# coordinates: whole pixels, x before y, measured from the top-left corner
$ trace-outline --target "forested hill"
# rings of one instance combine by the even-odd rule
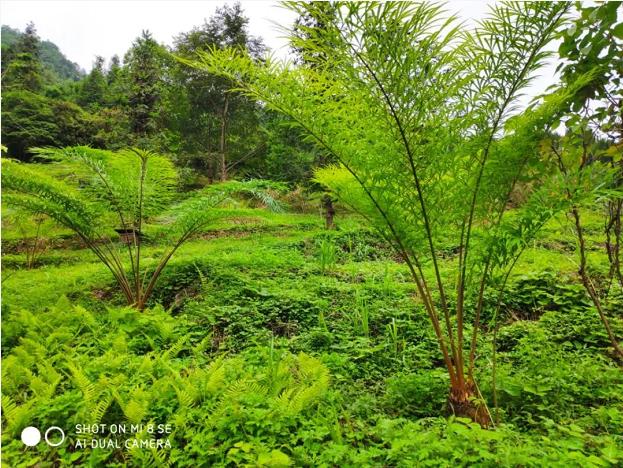
[[[39,44],[40,59],[44,67],[62,80],[68,79],[73,80],[79,80],[84,74],[79,65],[71,61],[62,53],[57,45],[52,42],[43,39]],[[5,56],[11,46],[17,42],[19,38],[23,33],[18,30],[2,24],[1,33],[2,55]]]
[[[81,145],[109,149],[137,147],[168,155],[184,173],[183,185],[190,187],[200,186],[211,181],[235,177],[258,178],[264,177],[294,183],[304,183],[311,177],[314,164],[329,157],[303,139],[286,118],[242,95],[229,92],[233,85],[226,79],[193,69],[174,57],[193,59],[199,51],[214,48],[223,49],[233,44],[245,48],[256,61],[268,52],[262,41],[248,31],[248,19],[239,3],[220,7],[205,23],[179,33],[170,46],[158,43],[148,30],[131,42],[125,54],[107,59],[96,54],[92,70],[76,79],[61,79],[50,65],[49,43],[41,41],[32,22],[21,33],[7,27],[3,28],[2,83],[2,140],[9,156],[26,162],[33,158],[32,148],[51,146],[58,147]],[[68,60],[57,52],[54,69]],[[79,73],[77,67],[72,64],[74,76]]]

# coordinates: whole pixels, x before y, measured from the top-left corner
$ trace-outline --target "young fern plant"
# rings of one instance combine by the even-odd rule
[[[560,206],[559,196],[538,190],[539,197],[528,209],[507,220],[503,219],[516,184],[539,170],[538,140],[547,132],[549,117],[566,97],[561,94],[511,123],[508,119],[517,113],[516,100],[548,55],[544,49],[564,21],[569,5],[559,2],[499,3],[473,31],[460,26],[437,5],[405,2],[336,2],[329,13],[311,3],[287,2],[288,6],[300,14],[311,13],[325,27],[307,29],[305,35],[291,35],[295,48],[305,51],[311,62],[298,67],[269,60],[258,65],[238,50],[201,52],[189,65],[237,81],[239,90],[287,116],[341,165],[318,171],[315,178],[370,221],[396,249],[408,267],[437,338],[450,381],[448,408],[454,413],[488,425],[490,416],[480,400],[474,373],[478,330],[484,294],[494,273],[513,266],[524,245]],[[442,268],[440,246],[451,246],[458,254]],[[472,339],[467,340],[467,320],[472,321]]]
[[[267,194],[265,182],[229,182],[209,187],[170,208],[176,194],[177,174],[173,165],[166,157],[138,149],[129,149],[114,152],[83,147],[71,147],[63,149],[38,149],[38,155],[55,161],[61,175],[54,177],[47,174],[44,166],[37,167],[8,160],[2,160],[2,180],[5,202],[34,213],[44,213],[58,223],[72,230],[106,267],[112,274],[128,304],[140,310],[144,309],[164,268],[178,249],[221,214],[215,209],[233,194],[243,193],[257,198],[275,211],[282,207]],[[155,264],[144,265],[143,240],[147,221],[159,223],[159,233],[168,243],[161,257]]]

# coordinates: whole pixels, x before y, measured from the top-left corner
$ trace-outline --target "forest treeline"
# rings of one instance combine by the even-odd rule
[[[148,30],[135,39],[123,57],[114,56],[109,60],[96,55],[92,69],[87,75],[62,55],[55,45],[39,38],[34,24],[27,25],[23,33],[6,26],[2,28],[2,136],[10,157],[29,162],[33,159],[32,147],[87,145],[97,148],[116,149],[134,146],[168,155],[180,169],[186,188],[225,179],[236,173],[240,177],[266,178],[295,183],[309,181],[314,167],[323,159],[323,154],[301,138],[300,132],[292,128],[284,117],[239,94],[229,92],[233,85],[229,80],[198,71],[180,62],[176,57],[193,58],[197,51],[233,47],[245,49],[255,60],[261,61],[269,52],[261,38],[253,36],[248,29],[248,20],[240,4],[220,7],[204,24],[177,35],[171,48],[158,43]]]

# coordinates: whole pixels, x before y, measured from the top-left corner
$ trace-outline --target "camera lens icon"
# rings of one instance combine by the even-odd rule
[[[65,440],[65,433],[59,426],[51,426],[45,431],[44,438],[45,441],[49,446],[54,447],[60,446]],[[37,445],[41,440],[41,432],[36,427],[31,426],[24,428],[21,434],[21,440],[26,446],[33,447]],[[51,435],[57,432],[60,434],[60,440],[52,439],[51,441]]]
[[[65,434],[64,432],[60,427],[56,426],[50,426],[46,431],[44,435],[44,438],[47,444],[52,447],[56,447],[60,445],[64,442],[65,438]],[[49,439],[49,435],[51,431],[56,431],[60,433],[60,441],[53,442]]]

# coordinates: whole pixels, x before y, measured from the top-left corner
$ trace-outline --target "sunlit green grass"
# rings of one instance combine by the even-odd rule
[[[182,246],[171,261],[170,266],[196,261],[209,263],[220,269],[230,269],[267,284],[274,281],[276,290],[291,282],[292,286],[307,288],[307,283],[314,285],[325,283],[352,283],[381,284],[387,276],[395,283],[404,284],[405,293],[414,293],[407,266],[391,258],[371,261],[352,261],[352,255],[341,252],[338,261],[322,275],[316,252],[307,252],[301,247],[306,241],[324,232],[324,221],[319,214],[271,213],[265,209],[237,209],[235,216],[225,217],[209,225],[202,235]],[[4,304],[12,307],[41,308],[54,303],[63,295],[78,295],[87,296],[95,291],[112,285],[112,278],[106,269],[88,249],[57,249],[44,252],[42,259],[44,265],[30,270],[10,267],[24,262],[24,254],[8,254],[3,258],[9,267],[4,269],[2,289]],[[574,253],[574,236],[561,216],[544,227],[538,239],[525,249],[514,271],[514,275],[520,275],[527,271],[552,270],[559,273],[572,274],[577,271],[577,259]],[[601,247],[599,217],[592,213],[585,213],[591,263],[605,266],[606,258]],[[164,246],[145,244],[143,265],[148,268],[155,265],[164,250]],[[352,214],[337,217],[338,226],[343,230],[363,228],[363,221]],[[452,285],[456,267],[456,258],[447,258],[440,262],[442,277]],[[424,264],[425,274],[432,279],[432,264]],[[9,225],[2,231],[9,239],[15,234]]]

